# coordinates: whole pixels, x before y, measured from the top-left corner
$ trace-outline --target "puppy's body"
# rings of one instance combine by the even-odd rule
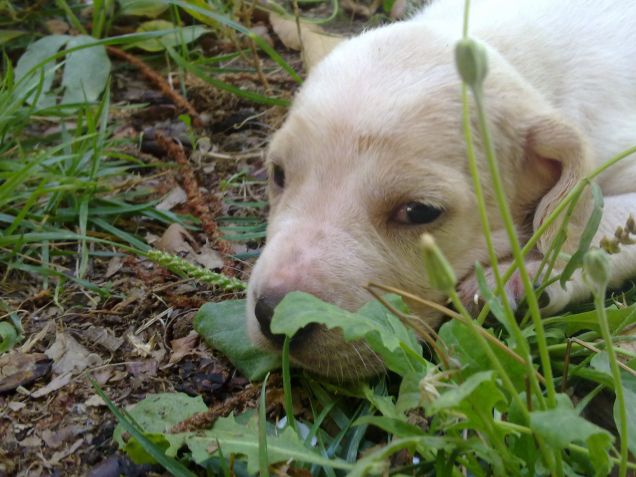
[[[272,170],[271,211],[267,245],[253,272],[248,295],[249,332],[256,342],[270,345],[277,340],[269,331],[272,308],[288,291],[301,290],[353,310],[370,298],[362,287],[370,281],[385,283],[439,302],[446,298],[428,286],[419,255],[419,237],[424,231],[432,233],[463,282],[460,289],[468,301],[476,290],[472,272],[475,261],[488,262],[466,159],[461,126],[460,82],[453,63],[453,48],[461,34],[463,1],[439,0],[412,20],[373,30],[340,45],[311,72],[281,130],[273,138],[268,159]],[[486,104],[500,167],[514,220],[523,238],[537,228],[576,183],[615,154],[636,143],[636,5],[616,0],[518,1],[484,0],[473,3],[470,34],[487,44],[490,71],[485,83]],[[292,358],[299,364],[336,377],[351,377],[376,373],[382,366],[364,344],[345,344],[337,333],[313,327],[292,345]],[[625,223],[629,212],[636,213],[636,161],[630,157],[598,178],[606,199],[606,210],[597,239]],[[504,263],[511,249],[489,187],[489,178],[482,172],[495,246]],[[551,312],[588,295],[579,276],[564,290],[554,286],[549,290]],[[633,245],[615,257],[614,284],[636,274],[636,249]],[[573,250],[590,211],[589,196],[584,196],[572,218],[566,250]],[[554,236],[558,224],[548,229],[528,267],[533,272]],[[436,313],[411,303],[415,311],[434,325],[441,319]],[[522,298],[513,282],[508,291],[513,300]]]

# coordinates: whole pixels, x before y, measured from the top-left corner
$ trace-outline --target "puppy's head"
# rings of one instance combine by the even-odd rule
[[[267,244],[253,270],[248,291],[248,328],[252,341],[264,347],[279,348],[283,337],[271,334],[270,325],[275,305],[290,291],[304,291],[350,310],[356,310],[372,297],[362,288],[371,281],[389,285],[440,303],[446,298],[428,285],[418,244],[423,231],[432,234],[460,278],[470,274],[476,261],[486,261],[487,255],[462,136],[460,86],[452,60],[452,42],[423,30],[421,25],[405,23],[373,31],[343,44],[314,69],[299,94],[284,126],[274,135],[267,158],[271,209]],[[495,111],[493,126],[505,184],[519,229],[532,228],[532,215],[540,199],[559,181],[561,166],[530,159],[528,118],[524,117],[522,126],[514,123],[516,117],[507,117],[529,108],[516,106]],[[374,375],[383,369],[382,363],[364,343],[345,343],[337,331],[311,326],[304,329],[291,341],[290,355],[294,363],[339,380]],[[489,187],[485,188],[495,245],[503,257],[510,251]],[[504,78],[490,81],[493,88],[514,99],[524,87],[494,66],[493,74]],[[410,303],[412,310],[433,325],[439,324],[440,315],[415,303]],[[487,174],[482,174],[485,184],[490,183]],[[503,103],[493,96],[493,103]]]

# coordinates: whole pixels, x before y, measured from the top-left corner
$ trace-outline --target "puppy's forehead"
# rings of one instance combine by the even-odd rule
[[[402,24],[368,33],[344,43],[313,70],[297,97],[287,120],[272,142],[270,151],[273,157],[326,161],[333,160],[342,161],[344,157],[370,158],[387,153],[417,154],[428,149],[438,149],[456,138],[460,118],[459,83],[452,62],[452,53],[444,44],[431,49],[429,35],[417,28]],[[428,42],[426,51],[418,45]]]

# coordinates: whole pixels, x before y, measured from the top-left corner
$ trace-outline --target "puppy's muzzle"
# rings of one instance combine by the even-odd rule
[[[254,312],[260,328],[261,332],[271,344],[278,348],[282,348],[284,343],[285,335],[272,333],[271,328],[271,324],[274,314],[275,307],[281,302],[286,293],[276,292],[266,292],[256,298]],[[298,347],[299,345],[306,344],[319,326],[315,324],[311,324],[299,330],[292,338],[290,342],[290,347]]]

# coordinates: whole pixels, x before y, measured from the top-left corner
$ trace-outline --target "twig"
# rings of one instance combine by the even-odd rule
[[[568,339],[564,361],[564,366],[561,387],[561,393],[565,393],[567,389],[567,385],[569,370],[572,346],[572,339]]]
[[[601,353],[601,350],[592,344],[579,339],[579,338],[574,337],[570,340],[589,350],[596,353]],[[622,362],[617,360],[617,365],[633,376],[636,376],[636,371],[628,366]]]
[[[183,187],[186,193],[189,205],[201,222],[202,228],[215,247],[224,255],[224,274],[230,276],[234,275],[231,263],[227,256],[232,254],[232,249],[230,244],[221,238],[219,232],[218,227],[213,219],[211,211],[207,204],[203,199],[199,190],[199,186],[190,164],[181,145],[168,138],[163,134],[157,131],[154,136],[157,142],[166,152],[169,157],[179,164],[183,180]]]
[[[170,433],[191,432],[201,430],[209,429],[219,417],[225,417],[239,409],[244,408],[259,397],[261,390],[260,385],[250,385],[238,393],[222,402],[213,405],[206,411],[198,413],[180,422],[171,428]],[[280,375],[271,375],[268,385],[268,394],[279,391],[281,384]]]
[[[193,126],[202,128],[203,124],[199,114],[189,101],[171,87],[165,79],[139,58],[121,49],[108,45],[107,50],[110,55],[123,60],[138,68],[141,74],[149,81],[153,84],[168,98],[179,108],[185,111],[191,116]]]

